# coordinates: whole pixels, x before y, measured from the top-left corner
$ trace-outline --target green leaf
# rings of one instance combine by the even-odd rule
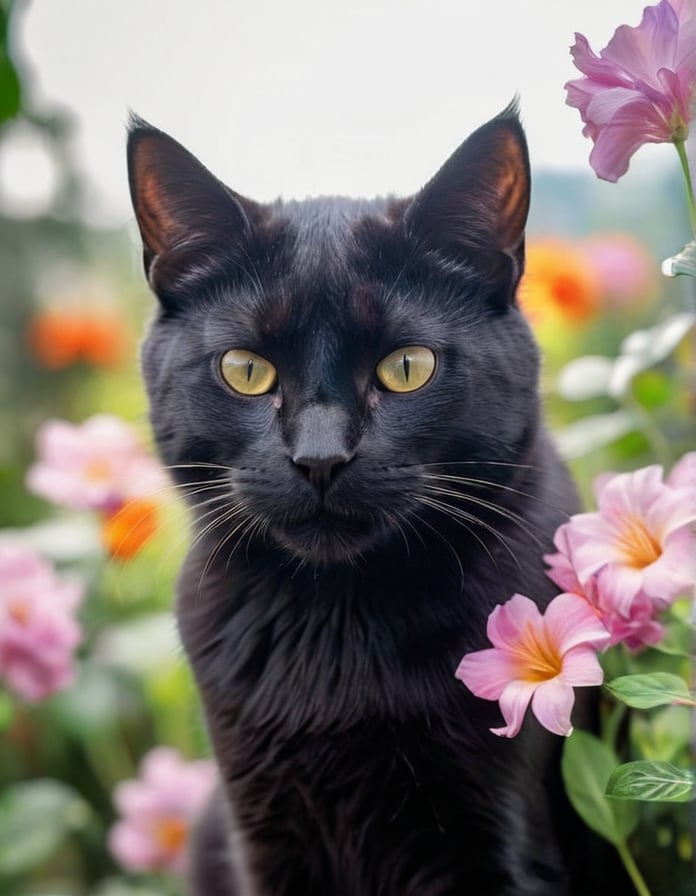
[[[606,689],[615,697],[631,707],[643,709],[672,704],[696,706],[696,701],[690,692],[685,681],[678,676],[668,673],[656,672],[648,674],[627,675],[616,678],[605,684]]]
[[[607,782],[619,762],[612,750],[593,735],[585,731],[575,730],[565,743],[562,761],[562,773],[567,793],[573,806],[582,819],[590,828],[615,845],[622,844],[637,825],[639,816],[638,808],[635,804],[610,801],[606,795]]]
[[[650,370],[639,373],[633,380],[633,388],[635,397],[642,406],[650,409],[666,404],[676,393],[678,385],[659,370]]]
[[[683,706],[665,706],[649,714],[635,714],[631,719],[631,732],[634,748],[634,754],[651,761],[660,762],[675,762],[682,753],[687,756],[691,737],[690,710]]]
[[[9,57],[4,57],[0,54],[0,125],[4,122],[12,118],[16,117],[19,112],[21,104],[21,91],[20,82],[15,69]]]
[[[85,826],[89,819],[89,806],[75,790],[57,781],[49,779],[41,779],[18,784],[6,789],[0,802],[0,874],[13,875],[28,870],[51,856],[68,834]]]
[[[0,691],[0,732],[5,731],[11,724],[13,716],[13,705],[12,701],[7,693]]]
[[[160,889],[156,890],[152,889],[144,882],[132,882],[123,880],[123,878],[109,878],[99,884],[95,890],[91,891],[90,896],[162,896],[163,890]]]
[[[20,110],[21,102],[21,88],[19,76],[10,56],[10,32],[9,9],[0,6],[0,126],[5,121],[16,116]]]
[[[670,763],[662,762],[651,762],[642,760],[625,763],[614,770],[607,783],[606,793],[609,797],[619,800],[638,800],[662,802],[687,802],[696,798],[696,771],[678,768]]]
[[[652,646],[653,650],[672,655],[690,657],[693,649],[694,629],[690,622],[679,617],[673,613],[665,620],[665,636],[659,643]]]

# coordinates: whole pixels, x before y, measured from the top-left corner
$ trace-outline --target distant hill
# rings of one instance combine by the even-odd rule
[[[528,231],[531,236],[580,236],[599,231],[624,231],[634,235],[647,245],[658,258],[669,256],[679,250],[688,239],[690,230],[681,171],[676,167],[631,177],[631,171],[615,185],[597,179],[591,172],[534,171],[532,201]]]

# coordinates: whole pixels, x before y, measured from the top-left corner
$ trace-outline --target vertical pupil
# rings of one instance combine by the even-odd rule
[[[252,359],[249,359],[247,363],[247,369],[246,374],[247,382],[251,381],[253,371],[254,363]]]
[[[410,381],[409,380],[410,368],[410,359],[408,355],[404,353],[403,358],[403,365],[405,376],[406,382]]]

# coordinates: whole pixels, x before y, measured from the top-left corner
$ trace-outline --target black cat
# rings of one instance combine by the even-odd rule
[[[537,348],[514,297],[524,263],[524,234],[530,187],[527,148],[514,105],[466,140],[413,199],[360,201],[332,198],[258,205],[223,185],[175,140],[135,118],[127,146],[131,194],[143,241],[146,274],[161,304],[143,347],[143,367],[158,450],[191,504],[194,536],[179,582],[178,619],[183,643],[196,676],[221,777],[220,795],[200,827],[192,859],[192,890],[200,896],[562,896],[578,888],[569,864],[558,764],[561,742],[529,718],[514,741],[495,737],[488,728],[502,724],[497,704],[475,699],[453,674],[463,653],[488,646],[485,631],[490,610],[520,591],[545,606],[555,593],[541,561],[557,526],[576,508],[573,490],[540,422]]]

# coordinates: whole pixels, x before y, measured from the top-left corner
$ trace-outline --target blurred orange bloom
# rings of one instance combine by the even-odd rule
[[[601,286],[597,274],[582,252],[571,244],[558,240],[531,241],[526,250],[526,268],[517,293],[521,309],[533,324],[544,324],[560,320],[572,323],[582,323],[590,320],[597,314],[601,297]]]
[[[55,308],[37,312],[30,322],[28,332],[29,345],[37,359],[44,367],[55,370],[64,368],[80,361],[84,361],[95,366],[110,367],[120,362],[126,354],[130,340],[128,330],[120,316],[108,310],[62,309]]]
[[[144,498],[136,498],[130,500],[104,518],[102,526],[102,540],[110,556],[122,560],[130,559],[143,548],[159,529],[159,505],[155,501]]]

